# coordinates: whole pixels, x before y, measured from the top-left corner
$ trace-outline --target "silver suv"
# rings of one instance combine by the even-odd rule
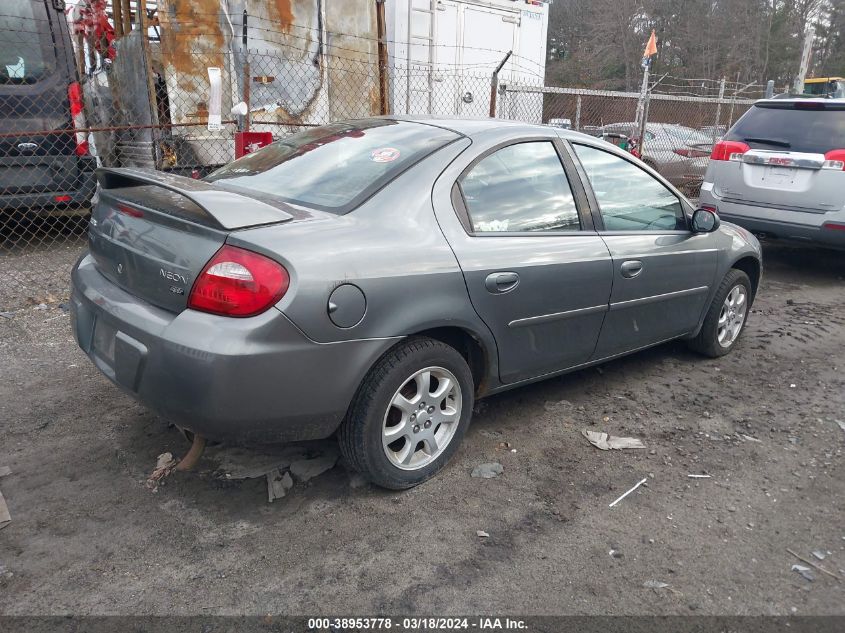
[[[812,242],[831,247],[845,248],[845,99],[798,99],[760,100],[742,116],[723,139],[715,145],[700,193],[700,206],[717,208],[720,217],[765,237]]]

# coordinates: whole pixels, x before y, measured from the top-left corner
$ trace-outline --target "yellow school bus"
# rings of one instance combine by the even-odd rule
[[[845,78],[841,77],[826,77],[822,78],[813,78],[805,79],[804,86],[804,94],[818,96],[841,97],[845,97]]]

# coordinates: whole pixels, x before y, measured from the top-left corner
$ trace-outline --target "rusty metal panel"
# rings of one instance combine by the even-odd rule
[[[328,62],[330,118],[335,119],[363,117],[379,113],[379,89],[376,3],[372,0],[355,0],[340,3],[328,2],[326,8],[327,45],[330,56]]]
[[[249,15],[248,43],[251,78],[262,78],[252,82],[250,107],[254,112],[252,119],[257,126],[263,121],[320,123],[325,121],[327,110],[327,98],[324,91],[325,81],[323,2],[318,0],[230,0],[230,5],[238,4],[240,12],[245,7]],[[235,38],[234,48],[239,72],[245,60],[241,38]],[[242,95],[243,72],[236,73]]]
[[[171,123],[178,124],[204,122],[207,117],[208,78],[207,67],[214,66],[224,69],[224,77],[229,75],[226,70],[229,65],[232,29],[227,22],[228,11],[226,0],[159,0],[159,14],[161,38],[159,57],[168,95]],[[231,108],[230,91],[224,88],[224,112]]]
[[[254,129],[278,130],[278,123],[323,123],[334,119],[378,113],[377,41],[375,3],[369,0],[351,0],[340,3],[321,0],[159,0],[159,16],[161,27],[160,62],[168,94],[170,119],[172,124],[203,123],[207,114],[208,66],[222,68],[224,81],[223,118],[227,120],[230,109],[244,98],[244,81],[250,81],[249,104]],[[243,10],[248,12],[247,50],[242,43]]]

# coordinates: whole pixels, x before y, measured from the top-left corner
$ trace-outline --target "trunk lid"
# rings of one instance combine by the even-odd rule
[[[740,161],[725,162],[719,179],[715,182],[716,194],[729,200],[813,213],[824,213],[842,208],[845,203],[845,171],[822,168],[826,160],[824,154],[782,151],[752,150],[743,154]]]
[[[104,168],[97,170],[99,189],[94,201],[89,231],[89,247],[100,272],[114,284],[136,296],[165,309],[178,313],[185,308],[194,280],[232,231],[305,218],[308,214],[281,203],[272,204],[245,194],[226,190],[209,183],[162,173],[137,170]]]

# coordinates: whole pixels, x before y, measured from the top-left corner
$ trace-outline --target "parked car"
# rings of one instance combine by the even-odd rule
[[[0,210],[12,210],[86,204],[93,193],[95,160],[90,154],[85,133],[77,130],[84,128],[82,91],[80,87],[68,26],[62,8],[65,4],[46,0],[4,0],[0,16],[0,127],[3,133],[0,143]]]
[[[699,131],[708,139],[711,143],[720,140],[724,136],[727,131],[727,127],[724,125],[719,125],[717,126],[705,126],[701,127]]]
[[[845,110],[845,100],[821,98],[759,100],[739,119],[722,141],[715,146],[701,191],[701,203],[719,210],[720,215],[756,233],[769,237],[815,243],[830,247],[845,248]]]
[[[697,186],[703,178],[714,140],[696,129],[674,124],[647,123],[641,158],[644,162],[677,187]],[[630,138],[638,139],[641,131],[635,122],[609,124],[602,127],[602,133],[620,133]]]
[[[307,130],[248,155],[199,180],[131,169],[101,169],[89,237],[90,251],[73,266],[71,311],[77,343],[108,378],[164,417],[206,438],[247,443],[325,438],[337,431],[347,462],[381,486],[401,490],[427,480],[449,460],[466,431],[476,399],[682,337],[708,357],[727,354],[736,344],[761,278],[761,254],[757,239],[706,210],[696,210],[666,181],[629,154],[593,137],[551,127],[496,120],[448,120],[387,117],[334,124]]]

